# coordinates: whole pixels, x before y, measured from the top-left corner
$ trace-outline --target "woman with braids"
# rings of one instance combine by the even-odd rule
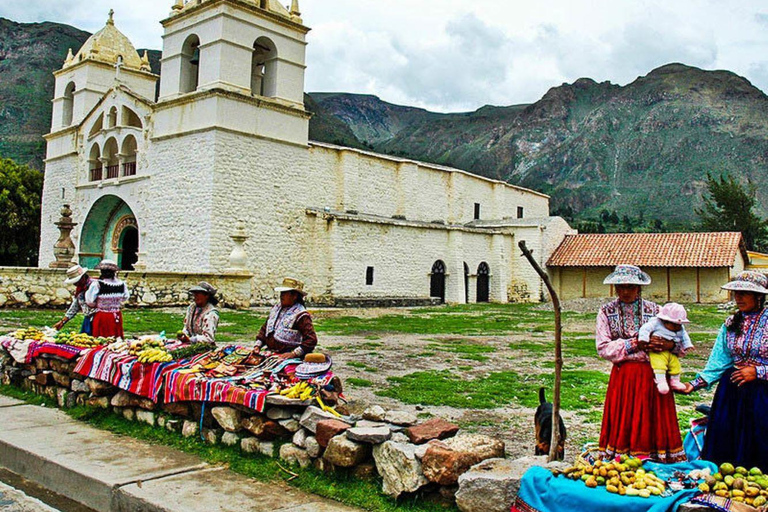
[[[88,306],[95,309],[92,326],[92,337],[111,337],[124,338],[122,311],[123,303],[128,300],[130,294],[125,283],[116,278],[118,267],[114,261],[104,260],[95,268],[100,271],[100,278],[92,282],[85,295],[85,299]]]
[[[675,343],[652,335],[647,343],[637,338],[641,326],[650,320],[658,313],[659,308],[655,303],[641,299],[641,288],[651,284],[651,277],[639,268],[631,265],[620,265],[605,279],[604,284],[615,286],[618,298],[600,308],[597,319],[596,344],[598,354],[613,365],[606,395],[599,445],[602,456],[608,459],[624,454],[651,459],[665,463],[679,462],[685,459],[673,394],[659,394],[654,382],[654,373],[649,360],[649,353],[667,350],[679,355]]]
[[[705,369],[687,387],[686,394],[718,384],[710,415],[702,458],[720,464],[727,462],[746,467],[765,466],[768,461],[768,312],[764,306],[768,292],[768,277],[759,272],[745,271],[722,288],[733,292],[738,311],[726,320],[720,331]]]

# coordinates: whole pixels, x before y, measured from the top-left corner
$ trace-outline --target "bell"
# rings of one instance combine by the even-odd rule
[[[200,51],[199,47],[196,47],[194,51],[193,55],[190,61],[190,64],[195,65],[199,65],[200,61]]]

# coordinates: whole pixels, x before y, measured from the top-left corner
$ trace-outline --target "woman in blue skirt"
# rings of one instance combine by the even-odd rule
[[[766,297],[768,293],[768,277],[759,272],[747,271],[740,274],[723,288],[734,292],[738,312],[727,319],[720,331],[705,369],[687,387],[686,394],[719,383],[712,406],[702,458],[720,464],[727,462],[746,467],[768,467],[768,311],[765,307]]]

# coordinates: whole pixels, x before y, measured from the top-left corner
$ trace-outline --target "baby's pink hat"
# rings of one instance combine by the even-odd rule
[[[668,303],[661,308],[657,316],[661,320],[666,321],[680,325],[690,323],[687,317],[687,313],[684,307],[677,303]]]

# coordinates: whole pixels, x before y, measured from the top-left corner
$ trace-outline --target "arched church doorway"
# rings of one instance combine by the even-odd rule
[[[469,284],[470,272],[468,264],[464,261],[464,281],[465,299],[465,303],[469,304]]]
[[[445,302],[445,295],[446,267],[443,261],[439,260],[434,263],[432,269],[431,276],[430,297],[439,298],[441,304]]]
[[[103,259],[110,259],[116,261],[119,267],[124,270],[131,270],[138,259],[139,244],[139,228],[135,215],[129,206],[119,197],[112,195],[106,195],[97,200],[91,208],[82,226],[79,252],[80,264],[88,268],[93,268]]]
[[[482,303],[489,302],[490,298],[490,269],[488,263],[483,262],[479,265],[477,279],[477,302]]]

